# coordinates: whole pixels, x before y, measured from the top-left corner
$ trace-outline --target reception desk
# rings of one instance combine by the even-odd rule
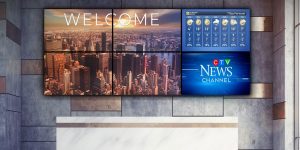
[[[57,126],[57,150],[238,150],[238,119],[234,117],[59,117],[56,118]]]

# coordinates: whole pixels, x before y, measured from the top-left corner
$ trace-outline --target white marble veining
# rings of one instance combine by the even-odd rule
[[[57,117],[57,150],[238,150],[238,130],[237,126],[226,126],[226,124],[237,125],[238,121],[237,118],[229,117]],[[93,124],[109,124],[108,126],[102,127],[88,127],[84,125]],[[179,123],[180,124],[200,125],[199,126],[183,127],[171,127]],[[109,125],[114,124],[120,125],[129,123],[133,125],[129,127],[116,126],[110,128]],[[155,124],[155,127],[143,127],[143,124]],[[135,122],[142,126],[134,128]],[[168,123],[167,127],[160,125]],[[81,125],[74,128],[74,124]],[[64,126],[59,126],[64,123]],[[204,124],[207,126],[200,126]],[[210,127],[211,124],[215,125]]]

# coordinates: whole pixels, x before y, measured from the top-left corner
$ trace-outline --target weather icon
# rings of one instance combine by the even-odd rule
[[[243,26],[246,24],[246,20],[245,19],[241,19],[240,21],[240,25]]]
[[[210,26],[210,20],[209,19],[205,19],[204,24],[208,26],[209,24]]]
[[[214,25],[218,25],[220,21],[218,20],[220,19],[215,19],[213,22]]]
[[[196,20],[196,25],[201,25],[201,20],[199,19]]]
[[[222,21],[222,25],[225,26],[228,24],[228,20],[227,19],[223,19]]]
[[[230,23],[232,26],[237,24],[237,23],[236,19],[232,19],[231,18]]]
[[[187,21],[187,25],[190,25],[188,26],[192,25],[193,21],[192,19],[188,19]]]

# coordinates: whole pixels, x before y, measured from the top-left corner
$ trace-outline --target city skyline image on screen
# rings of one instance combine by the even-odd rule
[[[111,24],[112,20],[110,9],[48,9],[44,11],[44,92],[45,95],[112,95],[112,57],[111,53],[112,49],[112,28]]]
[[[44,9],[44,95],[181,95],[181,10],[179,9],[105,9]]]
[[[114,21],[113,31],[113,52],[113,89],[114,95],[181,95],[181,21],[181,11],[178,9],[113,9],[114,14],[113,23]]]

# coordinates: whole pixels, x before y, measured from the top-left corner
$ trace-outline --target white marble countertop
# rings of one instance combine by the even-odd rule
[[[56,117],[57,135],[56,143],[57,145],[57,150],[138,150],[219,150],[238,150],[238,119],[235,117]]]
[[[238,118],[236,117],[57,117],[56,119],[56,123],[180,123],[229,123],[238,123]]]

